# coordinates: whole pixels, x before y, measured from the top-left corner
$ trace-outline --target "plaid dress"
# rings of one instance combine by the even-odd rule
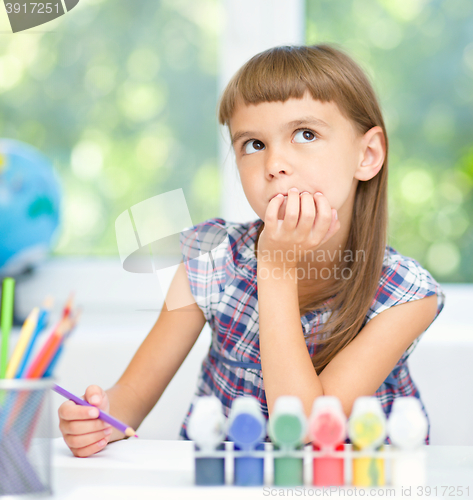
[[[257,262],[254,250],[258,229],[262,223],[262,219],[242,224],[228,222],[220,218],[213,218],[182,231],[180,235],[181,250],[192,293],[212,330],[212,339],[209,351],[202,363],[195,396],[214,395],[220,399],[225,415],[228,416],[234,398],[244,395],[251,395],[259,401],[263,415],[269,418],[260,362],[257,286]],[[416,260],[403,256],[387,245],[379,286],[366,317],[364,324],[386,309],[396,305],[436,294],[438,299],[437,316],[443,308],[445,297],[441,287]],[[412,380],[406,362],[422,334],[406,350],[391,373],[374,394],[379,400],[388,418],[394,398],[402,396],[414,396],[420,399],[419,391]],[[315,355],[315,343],[307,337],[319,331],[330,316],[330,304],[333,299],[328,299],[320,308],[301,316],[301,323],[310,356]],[[187,423],[193,407],[192,402],[180,430],[180,438],[189,439],[186,433]],[[422,403],[423,411],[428,419],[426,411]],[[424,442],[429,443],[429,434]]]

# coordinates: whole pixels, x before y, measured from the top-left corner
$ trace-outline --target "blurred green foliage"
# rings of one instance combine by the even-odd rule
[[[441,282],[473,282],[473,224],[473,2],[469,0],[306,0],[306,44],[327,42],[337,44],[355,58],[367,72],[378,94],[386,122],[390,146],[389,165],[389,204],[390,211],[389,244],[402,253],[418,260]]]
[[[23,33],[12,34],[4,8],[0,5],[0,136],[18,139],[39,148],[54,162],[65,192],[62,228],[55,254],[103,255],[117,255],[114,219],[131,206],[155,195],[178,188],[183,188],[193,223],[218,215],[220,187],[217,160],[217,47],[220,7],[218,0],[139,0],[82,0],[74,10],[55,21]]]
[[[14,138],[35,145],[54,161],[65,191],[64,221],[55,254],[117,255],[114,222],[118,215],[133,205],[155,195],[182,187],[194,223],[219,215],[220,183],[217,156],[218,129],[216,124],[218,38],[224,1],[220,0],[121,0],[82,0],[72,12],[30,32],[11,34],[5,12],[0,8],[0,136]],[[469,0],[306,0],[306,43],[336,42],[364,67],[377,90],[386,120],[390,143],[390,244],[400,252],[418,259],[440,281],[473,282],[473,225],[473,2]]]

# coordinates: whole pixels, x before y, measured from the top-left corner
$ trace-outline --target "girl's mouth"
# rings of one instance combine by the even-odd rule
[[[287,193],[277,193],[273,195],[269,200],[270,201],[274,198],[279,194],[283,194],[284,197],[287,197]]]

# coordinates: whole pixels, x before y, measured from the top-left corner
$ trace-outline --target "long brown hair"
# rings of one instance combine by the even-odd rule
[[[381,273],[387,239],[387,209],[388,143],[385,125],[376,95],[368,79],[361,68],[343,51],[331,45],[323,44],[311,46],[283,46],[270,49],[256,55],[240,68],[228,84],[219,102],[218,118],[221,125],[228,125],[239,99],[248,105],[264,102],[285,101],[290,98],[302,98],[307,90],[315,100],[336,103],[342,114],[353,123],[358,133],[363,134],[375,126],[381,126],[385,139],[386,153],[383,167],[371,180],[358,182],[349,234],[343,254],[347,251],[353,256],[362,251],[363,259],[349,259],[342,264],[352,272],[342,274],[351,278],[337,280],[317,296],[299,303],[301,315],[319,308],[325,309],[324,302],[330,302],[331,315],[320,331],[312,334],[313,341],[317,340],[317,346],[312,361],[317,372],[321,372],[334,356],[339,352],[354,338],[364,325],[365,319],[377,289]],[[262,223],[257,238],[263,228]]]

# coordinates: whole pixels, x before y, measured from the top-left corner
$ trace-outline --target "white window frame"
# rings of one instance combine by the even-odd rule
[[[219,78],[218,87],[220,96],[226,85],[236,71],[250,58],[260,52],[274,46],[283,45],[299,45],[305,42],[305,0],[224,0],[224,24],[221,31],[220,40],[219,67]],[[244,194],[239,177],[227,130],[220,126],[219,141],[219,163],[221,167],[222,188],[221,193],[221,214],[224,219],[234,222],[246,222],[259,218],[249,204]]]

